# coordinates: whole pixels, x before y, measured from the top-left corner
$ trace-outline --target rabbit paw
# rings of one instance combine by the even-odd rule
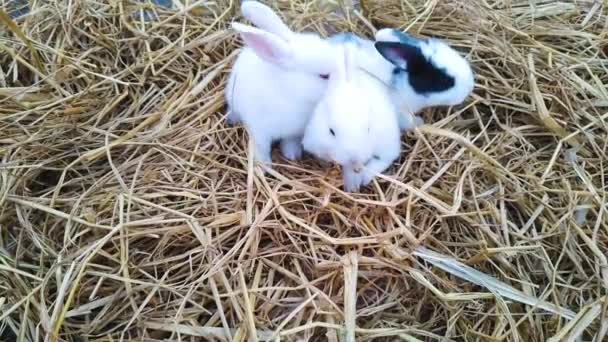
[[[411,114],[404,114],[399,117],[399,125],[401,130],[406,132],[411,131],[413,131],[415,128],[424,124],[424,120],[419,116]]]
[[[240,117],[235,113],[231,110],[228,110],[228,112],[225,119],[228,124],[228,125],[232,126],[237,124],[240,123]]]
[[[344,190],[348,192],[358,192],[363,182],[363,174],[355,172],[352,168],[343,168],[343,174]]]
[[[254,160],[257,162],[264,164],[269,167],[272,163],[271,154],[271,140],[266,138],[259,137],[258,139],[255,139],[255,143]]]
[[[369,185],[374,178],[375,174],[371,171],[366,169],[367,170],[362,171],[361,174],[361,186],[365,186]]]
[[[285,139],[281,140],[280,145],[280,149],[283,156],[289,160],[294,160],[302,158],[303,151],[301,141],[301,139],[297,138],[292,138],[290,139]]]

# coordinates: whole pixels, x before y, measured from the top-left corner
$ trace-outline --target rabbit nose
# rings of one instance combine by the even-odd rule
[[[359,173],[362,171],[363,167],[362,163],[360,162],[356,159],[351,159],[349,162],[353,169],[355,173]]]

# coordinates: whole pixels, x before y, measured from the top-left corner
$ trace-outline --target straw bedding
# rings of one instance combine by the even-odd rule
[[[0,47],[0,340],[97,341],[138,340],[276,340],[345,341],[390,340],[518,341],[603,340],[607,330],[606,310],[608,222],[606,210],[608,75],[608,15],[603,1],[426,1],[366,0],[347,12],[333,1],[273,1],[290,27],[324,34],[348,29],[371,38],[373,28],[398,27],[415,35],[442,37],[468,57],[476,73],[477,88],[464,104],[451,108],[436,108],[422,112],[428,125],[403,137],[403,154],[390,170],[360,194],[343,193],[338,170],[309,158],[289,163],[274,152],[275,170],[264,177],[249,159],[248,140],[242,128],[226,126],[222,89],[240,43],[227,27],[239,12],[237,1],[182,1],[166,8],[167,1],[3,1]],[[433,263],[431,251],[442,254]]]

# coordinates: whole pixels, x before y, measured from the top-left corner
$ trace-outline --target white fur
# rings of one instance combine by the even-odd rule
[[[392,96],[395,103],[402,111],[414,114],[425,108],[437,106],[452,106],[461,104],[472,91],[474,87],[474,76],[469,62],[455,50],[441,40],[435,39],[429,39],[424,41],[420,41],[421,49],[424,55],[436,65],[447,71],[455,80],[455,85],[447,91],[440,92],[425,96],[418,93],[406,82],[398,82],[394,87]],[[376,41],[399,42],[398,32],[393,29],[388,28],[377,31],[375,38]],[[386,70],[386,63],[379,63],[380,67],[372,70],[388,84],[392,82],[392,67]]]
[[[369,183],[376,173],[384,171],[399,155],[399,129],[410,130],[423,122],[415,114],[423,108],[441,105],[455,105],[462,102],[473,89],[473,75],[467,61],[446,44],[436,40],[425,40],[421,51],[437,65],[445,68],[456,80],[455,86],[445,91],[426,95],[417,94],[408,84],[406,78],[396,78],[392,73],[399,61],[385,59],[376,49],[375,42],[357,37],[356,59],[349,67],[356,65],[363,70],[355,73],[354,79],[326,91],[328,82],[320,77],[334,71],[338,47],[345,45],[332,43],[313,33],[293,33],[270,8],[258,2],[249,0],[241,3],[242,14],[258,28],[234,22],[233,26],[245,43],[245,47],[238,56],[226,86],[225,94],[228,107],[227,121],[231,123],[242,122],[255,142],[255,159],[267,163],[271,162],[271,143],[280,140],[281,152],[287,159],[296,159],[302,155],[302,136],[306,134],[304,143],[311,152],[323,159],[336,161],[344,166],[345,189],[353,191]],[[376,41],[398,41],[398,31],[385,29],[377,32]],[[343,132],[332,141],[328,131],[330,124]],[[362,130],[363,124],[369,124],[372,135]],[[364,170],[358,173],[353,171],[364,165]]]
[[[374,46],[374,42],[366,39],[362,38],[358,50],[358,61],[359,67],[369,73],[387,86],[390,96],[391,101],[397,106],[396,114],[398,119],[398,123],[401,130],[408,131],[412,130],[417,126],[423,124],[423,120],[415,114],[420,110],[426,106],[422,106],[416,110],[410,110],[411,106],[407,104],[411,99],[415,101],[418,96],[411,88],[403,90],[399,89],[391,88],[392,71],[395,67],[378,53]]]
[[[395,109],[385,86],[375,78],[355,68],[356,58],[361,56],[357,53],[352,53],[350,44],[345,44],[345,58],[337,58],[335,68],[330,77],[327,91],[315,109],[313,116],[305,132],[303,143],[305,149],[321,159],[336,162],[342,166],[345,191],[358,191],[361,186],[366,186],[376,174],[383,172],[400,154],[400,133]]]
[[[390,87],[392,100],[399,110],[399,125],[402,130],[410,130],[423,123],[422,119],[415,115],[425,108],[437,106],[453,106],[462,103],[473,90],[474,82],[473,72],[467,60],[447,44],[438,39],[419,40],[422,53],[437,66],[446,70],[455,80],[454,86],[448,90],[429,94],[419,94],[409,85],[406,72],[396,78],[393,72],[396,66],[407,68],[402,64],[398,65],[384,58],[376,49],[373,41],[357,37],[358,55],[358,66],[377,78]],[[399,42],[398,31],[388,28],[379,30],[375,36],[375,42]]]
[[[240,34],[246,45],[236,60],[226,86],[225,95],[228,108],[227,120],[231,123],[242,122],[255,143],[255,159],[267,163],[271,163],[271,144],[280,139],[282,154],[289,159],[297,159],[302,155],[301,137],[317,102],[326,89],[327,81],[319,76],[328,74],[331,61],[333,57],[333,45],[314,33],[293,33],[271,9],[255,1],[247,1],[242,4],[242,13],[260,28],[234,23],[233,28]]]

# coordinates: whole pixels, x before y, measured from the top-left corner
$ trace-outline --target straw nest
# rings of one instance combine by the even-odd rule
[[[239,19],[238,1],[175,1],[171,8],[162,7],[170,1],[28,1],[2,0],[0,47],[0,308],[0,341],[233,340],[463,340],[554,341],[571,339],[602,340],[608,328],[606,312],[608,222],[606,210],[608,74],[608,15],[602,1],[580,0],[575,2],[501,1],[362,1],[353,9],[327,1],[280,1],[272,3],[292,28],[323,33],[350,30],[371,38],[374,28],[397,27],[415,35],[441,37],[468,56],[478,77],[475,91],[461,107],[428,109],[423,115],[428,125],[403,137],[403,154],[393,167],[360,194],[342,193],[339,173],[309,158],[291,164],[274,153],[275,171],[263,177],[249,161],[248,140],[242,128],[226,126],[222,90],[241,42],[228,28],[230,20]]]

